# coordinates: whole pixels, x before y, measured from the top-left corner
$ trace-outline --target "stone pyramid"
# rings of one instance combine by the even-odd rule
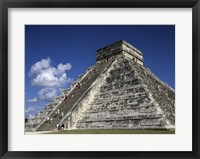
[[[29,119],[25,126],[25,131],[40,131],[55,130],[56,123],[65,124],[67,125],[67,129],[142,129],[168,129],[175,128],[175,91],[157,77],[147,68],[143,66],[143,53],[125,41],[122,40],[98,50],[96,51],[96,64],[87,69],[87,71],[82,75],[80,75],[78,80],[72,84],[70,88],[62,92],[62,95],[57,97],[40,112],[32,119]],[[55,114],[58,110],[62,112],[62,116],[59,115],[55,116]],[[52,122],[46,122],[48,118],[52,118]]]

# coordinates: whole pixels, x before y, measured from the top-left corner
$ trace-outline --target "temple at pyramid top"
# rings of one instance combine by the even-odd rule
[[[73,83],[69,87],[62,91],[61,95],[57,96],[49,103],[45,105],[43,109],[36,114],[33,118],[28,119],[25,125],[25,131],[58,131],[60,123],[63,127],[63,130],[67,130],[80,129],[84,130],[89,129],[97,129],[101,130],[106,129],[114,129],[119,130],[121,129],[156,130],[175,129],[175,91],[162,81],[149,69],[143,65],[143,53],[123,40],[122,40],[97,50],[96,55],[96,63],[88,68],[83,74],[79,76],[77,80]]]
[[[143,56],[142,52],[130,44],[123,40],[121,40],[112,44],[97,50],[96,53],[96,60],[97,62],[103,60],[107,59],[113,56],[120,55],[118,54],[123,54],[127,57],[131,59],[139,64],[143,65]]]

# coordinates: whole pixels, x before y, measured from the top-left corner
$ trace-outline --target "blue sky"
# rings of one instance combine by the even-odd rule
[[[59,95],[61,90],[68,87],[72,81],[77,79],[78,75],[84,73],[89,66],[95,64],[95,60],[96,50],[112,43],[123,39],[143,52],[144,60],[144,66],[148,67],[156,75],[175,90],[175,25],[26,25],[25,28],[25,94],[25,116],[30,117],[43,108],[46,103],[49,103],[49,100],[56,95]]]

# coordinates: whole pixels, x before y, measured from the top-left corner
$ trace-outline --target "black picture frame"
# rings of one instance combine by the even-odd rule
[[[37,159],[44,158],[71,158],[75,159],[84,158],[129,158],[148,159],[152,158],[171,159],[175,158],[182,159],[196,159],[200,158],[200,118],[199,97],[199,83],[200,75],[199,71],[200,59],[200,14],[200,4],[199,0],[125,0],[127,1],[119,0],[98,0],[94,1],[90,0],[0,0],[0,89],[0,155],[2,159],[17,159],[26,158],[30,159],[37,158]],[[79,151],[73,152],[52,152],[46,151],[38,152],[32,151],[28,152],[22,151],[8,151],[8,93],[9,95],[8,86],[8,8],[53,8],[59,8],[126,8],[192,8],[192,45],[193,49],[192,58],[193,62],[192,69],[192,109],[193,115],[192,122],[192,151],[175,151],[171,152],[167,151],[159,152],[154,151],[144,152],[129,152],[131,151],[105,152],[100,151],[94,152],[95,151],[89,152],[90,151],[84,152]]]

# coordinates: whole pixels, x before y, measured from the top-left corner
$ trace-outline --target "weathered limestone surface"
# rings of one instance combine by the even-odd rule
[[[175,127],[175,91],[159,79],[148,69],[143,66],[143,56],[142,52],[126,42],[122,40],[98,50],[96,55],[97,63],[87,69],[85,73],[79,76],[78,78],[68,89],[64,90],[60,96],[54,98],[51,103],[47,104],[42,111],[38,112],[33,119],[29,119],[25,126],[25,131],[42,131],[55,130],[57,123],[66,124],[68,129],[169,129]],[[55,116],[55,114],[58,110],[64,113],[64,116]],[[46,122],[46,118],[52,118],[52,122]]]
[[[153,90],[153,86],[149,87],[146,85],[151,84],[158,83],[158,81],[152,76],[150,80],[146,81],[141,76],[144,70],[148,76],[148,73],[145,69],[139,70],[143,67],[138,64],[133,62],[128,58],[123,55],[117,57],[115,61],[110,67],[110,68],[106,74],[105,82],[101,85],[99,85],[101,89],[96,89],[96,93],[93,93],[94,97],[87,106],[88,106],[87,110],[83,110],[78,112],[72,112],[73,116],[76,116],[76,123],[71,123],[71,120],[65,121],[70,123],[69,128],[74,129],[159,129],[172,128],[174,124],[171,119],[166,117],[166,113],[163,113],[163,109],[160,108],[159,105],[162,101],[157,102],[149,89]],[[159,87],[164,87],[161,82]],[[163,105],[165,105],[164,100],[163,98]]]
[[[174,90],[157,78],[150,70],[145,68],[146,67],[139,66],[137,67],[139,74],[140,72],[141,77],[144,81],[148,87],[148,88],[151,93],[153,97],[157,102],[159,106],[162,110],[167,119],[171,122],[172,125],[175,125],[175,94]]]

